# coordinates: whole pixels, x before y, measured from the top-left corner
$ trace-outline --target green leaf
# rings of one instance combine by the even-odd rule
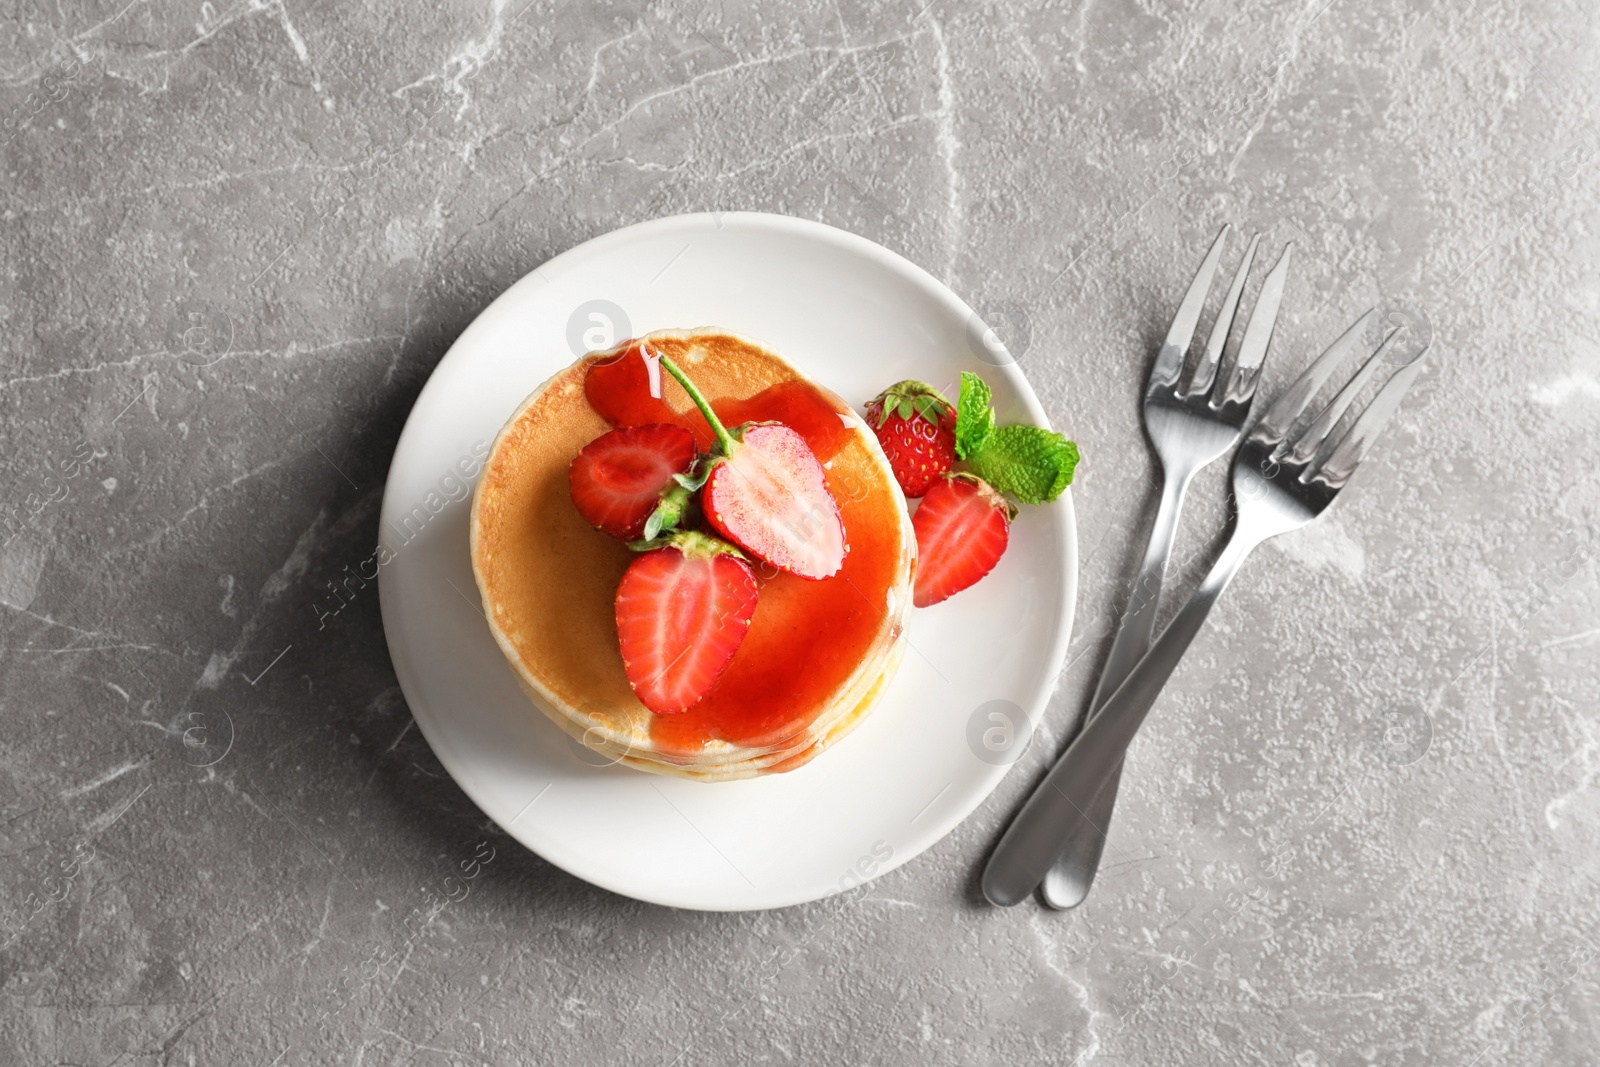
[[[657,505],[647,519],[642,535],[642,543],[653,543],[664,535],[669,535],[680,527],[691,503],[693,492],[700,485],[690,485],[695,473],[693,469],[688,474],[673,475],[676,484],[670,484],[661,494]],[[703,485],[705,477],[702,473],[698,482]]]
[[[1076,445],[1058,433],[1037,427],[1015,425],[992,430],[976,450],[964,457],[974,472],[997,489],[1027,504],[1036,504],[1055,500],[1071,481],[1079,456]],[[958,451],[960,446],[958,424]]]
[[[700,490],[705,484],[712,469],[715,465],[711,457],[699,457],[687,472],[674,474],[673,479],[677,484],[692,492]]]
[[[926,383],[915,380],[904,380],[886,389],[869,405],[869,410],[874,404],[878,408],[877,426],[882,427],[891,416],[907,420],[918,416],[937,426],[947,411],[951,410],[949,403],[936,389]]]
[[[676,547],[690,558],[701,558],[721,554],[726,554],[747,562],[749,558],[735,546],[718,538],[693,530],[677,530],[663,533],[653,538],[629,542],[628,547],[636,552],[647,552],[666,547]]]
[[[659,535],[666,520],[663,511],[662,507],[658,506],[648,518],[642,533],[642,540],[648,542],[653,541]]]
[[[978,375],[968,372],[962,372],[960,390],[957,408],[956,453],[959,458],[966,459],[979,450],[993,431],[995,418],[990,403],[992,394],[989,388]]]

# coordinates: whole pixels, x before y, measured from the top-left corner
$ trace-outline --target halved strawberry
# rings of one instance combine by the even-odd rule
[[[786,426],[775,424],[751,424],[744,429],[737,449],[712,468],[701,500],[708,522],[725,537],[775,566],[808,579],[825,579],[840,571],[846,551],[845,531],[838,507],[826,486],[824,471],[802,436]]]
[[[688,471],[697,453],[695,438],[686,428],[667,424],[648,424],[613,430],[593,440],[580,451],[569,469],[570,492],[574,505],[587,522],[614,537],[630,540],[640,537],[664,490],[673,486],[673,475]]]
[[[907,380],[890,387],[867,405],[868,422],[878,438],[897,481],[908,498],[921,497],[935,481],[950,470],[955,460],[956,410],[935,388],[919,381]]]
[[[615,609],[620,647],[628,681],[643,704],[655,713],[668,714],[686,711],[704,697],[727,667],[744,638],[756,608],[758,592],[754,576],[736,549],[717,539],[695,532],[678,532],[667,546],[638,555],[626,570],[617,591]]]
[[[930,487],[912,518],[918,549],[912,602],[918,607],[931,606],[976,583],[993,569],[1007,547],[1010,521],[1015,517],[1015,508],[987,483],[973,475],[962,473],[944,477]]]
[[[660,367],[672,375],[684,388],[711,427],[715,441],[701,503],[710,525],[731,541],[774,566],[808,579],[825,579],[839,572],[847,550],[844,527],[838,506],[827,487],[823,468],[801,434],[778,423],[751,423],[728,431],[695,385],[671,359],[661,355]]]

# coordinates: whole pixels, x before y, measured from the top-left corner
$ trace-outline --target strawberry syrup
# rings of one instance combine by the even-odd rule
[[[754,565],[761,596],[747,636],[730,665],[706,697],[685,713],[653,716],[651,738],[661,755],[693,760],[708,741],[721,740],[744,746],[780,748],[791,739],[797,748],[809,741],[802,733],[822,710],[827,697],[848,679],[867,652],[888,611],[886,592],[893,582],[899,555],[900,518],[892,495],[857,483],[857,475],[825,469],[828,488],[839,505],[849,548],[839,574],[820,581],[803,579],[758,562]],[[713,400],[713,409],[726,426],[755,421],[779,421],[800,433],[824,465],[849,442],[852,431],[839,417],[849,410],[808,382],[797,380],[773,386],[745,400]],[[696,409],[675,413],[662,399],[650,396],[647,369],[635,346],[617,356],[591,365],[584,386],[590,406],[615,428],[668,421],[694,432],[703,451],[712,445],[711,429]]]

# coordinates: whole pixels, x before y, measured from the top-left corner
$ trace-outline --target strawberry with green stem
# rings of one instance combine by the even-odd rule
[[[866,410],[869,423],[878,439],[897,481],[907,498],[921,497],[939,478],[950,470],[956,458],[955,448],[956,410],[934,387],[920,381],[906,380],[891,386],[869,403]]]
[[[963,371],[954,434],[954,451],[971,471],[944,475],[929,488],[912,520],[918,543],[918,558],[912,600],[917,607],[931,606],[970,586],[991,572],[1008,546],[1010,524],[1018,511],[1014,500],[1033,505],[1055,500],[1071,481],[1079,455],[1075,444],[1054,431],[1023,425],[996,427],[989,387],[976,375]]]
[[[779,423],[750,423],[726,429],[701,391],[669,357],[661,355],[658,362],[684,389],[711,427],[715,442],[703,470],[704,480],[700,503],[708,523],[731,542],[779,568],[809,579],[829,578],[840,570],[847,550],[844,525],[836,502],[827,488],[825,473],[802,435]]]

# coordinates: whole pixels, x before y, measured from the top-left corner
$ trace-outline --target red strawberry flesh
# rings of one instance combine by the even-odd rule
[[[573,503],[584,520],[611,536],[627,540],[640,538],[647,520],[659,501],[661,492],[672,484],[672,475],[688,470],[696,455],[695,437],[685,428],[666,424],[649,424],[610,431],[583,447],[569,468],[569,485]]]
[[[808,579],[828,578],[840,571],[847,548],[839,508],[827,487],[824,471],[802,436],[785,425],[758,424],[745,427],[741,440],[726,459],[714,465],[704,490],[703,505],[709,523],[725,537],[774,566]]]
[[[976,583],[994,568],[1007,547],[1012,508],[992,487],[971,475],[941,478],[927,492],[911,521],[919,545],[912,601],[918,608],[933,605]]]
[[[749,567],[712,538],[689,533],[673,545],[643,553],[633,560],[618,586],[615,608],[620,648],[628,680],[641,702],[654,713],[669,714],[685,711],[697,704],[720,678],[742,643],[756,608],[758,591]]]

